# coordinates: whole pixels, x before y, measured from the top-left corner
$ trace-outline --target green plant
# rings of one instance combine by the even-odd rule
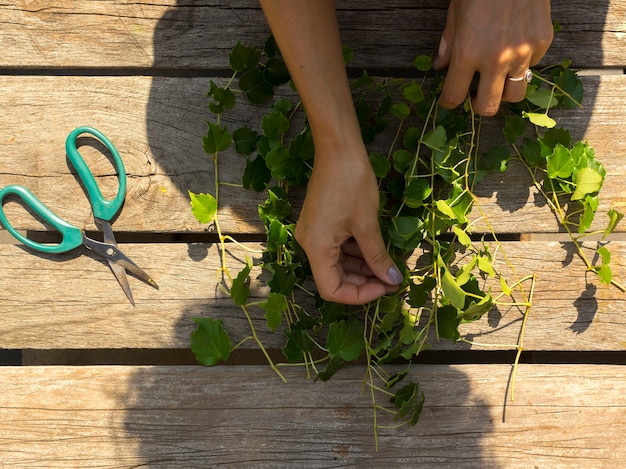
[[[473,234],[473,226],[478,219],[490,227],[473,189],[489,172],[504,172],[512,160],[518,160],[528,169],[533,181],[576,246],[588,270],[597,274],[601,281],[622,287],[612,278],[609,252],[604,245],[597,250],[602,264],[591,264],[581,246],[594,218],[605,171],[586,142],[573,142],[568,131],[557,127],[549,112],[553,107],[578,107],[583,93],[581,82],[566,63],[535,72],[524,101],[508,107],[503,129],[502,144],[485,149],[480,144],[482,119],[473,112],[469,98],[462,109],[447,112],[435,104],[444,76],[431,72],[430,57],[420,56],[413,63],[426,77],[420,80],[369,77],[366,72],[352,84],[364,141],[370,145],[381,132],[386,138],[386,151],[371,151],[370,160],[380,183],[381,203],[380,222],[390,252],[406,278],[398,293],[356,308],[324,301],[315,294],[307,262],[294,237],[294,194],[307,183],[314,157],[313,138],[295,92],[289,89],[289,73],[271,36],[262,46],[249,47],[238,43],[229,55],[233,76],[220,85],[211,80],[208,96],[211,115],[203,147],[214,163],[215,177],[213,194],[190,194],[193,213],[201,223],[213,224],[221,242],[221,286],[250,324],[250,336],[234,345],[219,319],[199,318],[190,343],[198,361],[208,366],[225,359],[245,341],[254,339],[276,373],[284,380],[281,366],[302,366],[317,379],[328,380],[348,362],[357,361],[366,364],[364,380],[372,398],[375,429],[417,423],[425,398],[417,382],[404,382],[409,370],[390,375],[385,365],[400,360],[408,364],[434,340],[463,340],[462,325],[480,318],[494,307],[518,307],[523,318],[516,363],[523,348],[524,326],[532,304],[534,276],[518,277],[494,231]],[[222,154],[233,151],[246,159],[241,188],[266,193],[266,200],[257,209],[266,231],[266,244],[253,263],[249,258],[235,275],[226,254],[232,238],[222,233],[218,213],[220,198],[219,160]],[[284,336],[284,363],[275,363],[260,339],[253,321],[254,310],[262,310],[269,329]],[[262,113],[257,128],[243,127],[228,129],[221,117],[236,106],[242,95]],[[259,266],[266,275],[267,296],[262,301],[250,302],[250,273]],[[623,216],[611,209],[604,235],[609,235]],[[380,411],[391,414],[394,424],[383,424],[379,418]],[[352,51],[345,49],[347,61]]]

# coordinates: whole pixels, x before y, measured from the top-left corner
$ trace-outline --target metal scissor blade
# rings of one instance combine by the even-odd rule
[[[126,274],[125,268],[121,265],[112,261],[108,261],[110,267],[118,282],[132,305],[135,306],[134,300]]]
[[[125,268],[121,265],[110,260],[108,262],[111,269],[118,281],[121,287],[132,305],[135,306],[135,304],[131,289],[127,277]],[[117,244],[109,221],[95,217],[95,221],[102,231],[105,244],[109,244],[117,246]]]
[[[159,288],[155,281],[148,274],[125,255],[114,245],[100,242],[87,238],[83,233],[83,243],[86,247],[105,259],[112,265],[120,266],[124,269],[132,273],[140,279],[158,289]],[[123,280],[120,280],[115,269],[113,271],[124,290]],[[125,277],[125,273],[121,276]]]

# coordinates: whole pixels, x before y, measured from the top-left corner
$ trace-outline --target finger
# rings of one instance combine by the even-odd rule
[[[525,98],[527,86],[526,80],[511,80],[511,78],[518,78],[523,77],[526,72],[529,68],[529,65],[524,67],[515,67],[511,73],[510,71],[506,78],[502,95],[502,101],[511,102],[518,102]]]
[[[362,257],[344,256],[342,262],[342,266],[345,272],[348,273],[360,274],[362,276],[369,278],[376,277],[368,265]]]
[[[476,68],[465,65],[460,65],[459,62],[453,59],[450,63],[439,99],[439,105],[445,109],[451,110],[463,103],[467,96],[470,88]]]
[[[442,34],[437,55],[433,61],[433,68],[436,70],[441,70],[445,68],[450,64],[451,52],[451,46],[455,31],[454,32],[455,18],[455,8],[449,8],[447,14],[446,25]]]
[[[375,276],[384,282],[389,285],[399,285],[404,280],[401,273],[389,255],[385,245],[378,224],[374,227],[366,228],[362,231],[354,234],[355,240],[359,246],[363,258]]]
[[[492,69],[493,70],[481,71],[480,78],[476,95],[472,101],[473,111],[484,116],[492,116],[496,114],[500,106],[502,99],[505,85],[506,75],[504,71]]]

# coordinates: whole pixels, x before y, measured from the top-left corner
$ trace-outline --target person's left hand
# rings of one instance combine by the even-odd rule
[[[438,102],[443,108],[454,109],[466,99],[475,71],[480,74],[477,92],[472,101],[473,108],[476,113],[487,116],[494,115],[498,111],[501,101],[518,102],[524,98],[527,84],[524,80],[513,81],[508,78],[522,78],[529,67],[537,64],[547,51],[552,41],[553,35],[549,0],[450,0],[446,26],[442,35],[439,52],[433,63],[435,70],[449,67]]]

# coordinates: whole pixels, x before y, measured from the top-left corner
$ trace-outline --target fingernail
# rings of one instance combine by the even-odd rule
[[[443,35],[441,37],[438,51],[438,55],[443,58],[444,56],[445,58],[448,48],[448,42]]]
[[[401,273],[398,268],[394,265],[388,271],[388,276],[391,281],[393,285],[398,285],[402,283],[404,279],[403,275]]]

